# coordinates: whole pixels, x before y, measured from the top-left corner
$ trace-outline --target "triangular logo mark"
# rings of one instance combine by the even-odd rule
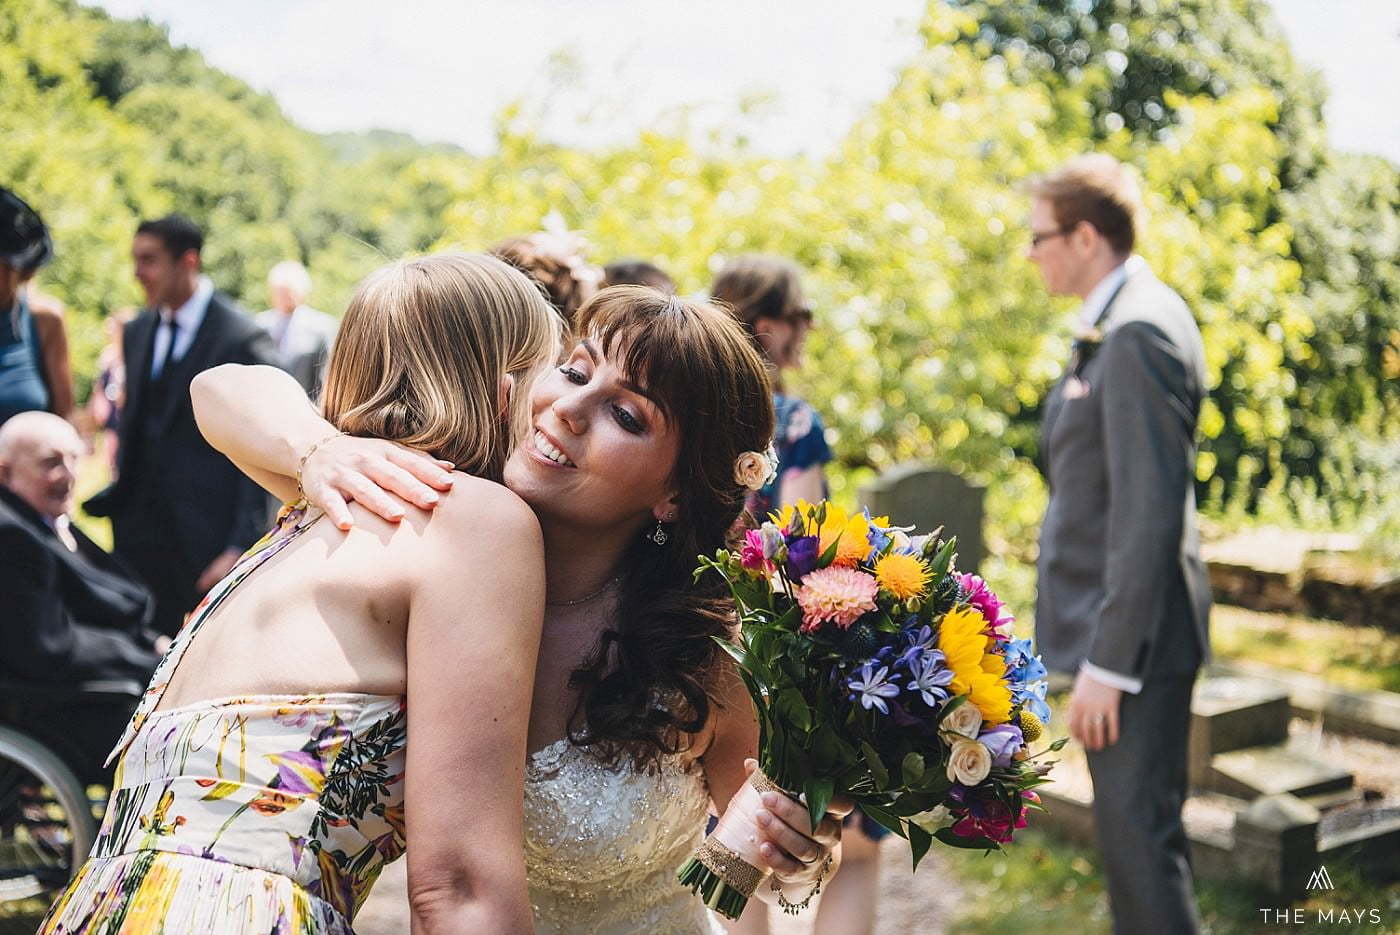
[[[1306,889],[1310,891],[1321,889],[1325,889],[1329,890],[1334,889],[1330,876],[1325,866],[1320,866],[1309,878]]]

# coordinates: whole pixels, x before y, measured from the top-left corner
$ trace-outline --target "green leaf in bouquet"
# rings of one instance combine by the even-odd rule
[[[947,702],[939,713],[940,723],[954,710],[964,704],[969,702],[970,694],[956,695]]]
[[[774,707],[777,713],[784,718],[787,723],[797,728],[805,733],[810,731],[812,727],[811,711],[801,693],[795,688],[787,688],[778,693]]]
[[[956,536],[954,536],[940,546],[931,563],[932,580],[941,580],[950,570],[955,558]]]
[[[916,871],[919,864],[930,848],[933,841],[933,835],[920,826],[908,822],[908,839],[910,843],[912,860],[912,869]]]
[[[901,817],[906,818],[932,810],[936,806],[942,804],[946,798],[946,788],[936,793],[906,793],[898,797],[890,806],[889,811]]]
[[[987,851],[1000,850],[1000,846],[986,837],[968,838],[953,833],[951,828],[943,828],[933,833],[933,837],[944,844],[955,848]]]
[[[816,828],[824,816],[835,791],[834,782],[828,778],[809,778],[802,784],[812,828]]]
[[[796,632],[802,621],[802,611],[800,606],[794,602],[777,619],[774,625],[783,630],[790,632]]]
[[[907,823],[901,820],[897,815],[880,805],[863,800],[858,804],[862,813],[901,838],[907,839],[908,835],[905,829]]]
[[[1047,748],[1048,752],[1058,752],[1068,743],[1069,739],[1068,737],[1064,737],[1055,741]]]
[[[830,565],[834,560],[839,548],[841,534],[838,535],[827,548],[822,551],[818,560],[817,567],[824,568]]]
[[[867,765],[875,780],[876,789],[883,790],[889,787],[889,773],[878,752],[867,742],[863,740],[859,744],[860,749],[866,760]]]
[[[901,769],[901,779],[905,785],[914,785],[920,783],[924,777],[925,767],[923,756],[916,752],[910,752],[903,758]]]
[[[878,616],[874,615],[867,615],[866,619],[872,619],[876,629],[888,633],[898,633],[901,629],[900,625],[886,612],[881,612]]]
[[[749,653],[743,646],[737,645],[725,638],[720,636],[716,636],[712,638],[725,652],[733,658],[741,669],[747,669]]]

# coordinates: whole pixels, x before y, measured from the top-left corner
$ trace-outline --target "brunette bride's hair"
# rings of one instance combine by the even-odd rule
[[[746,451],[764,451],[773,437],[775,420],[767,369],[742,326],[731,316],[713,307],[637,286],[618,286],[602,290],[580,309],[575,332],[594,341],[610,359],[619,354],[626,376],[644,387],[676,431],[679,443],[672,483],[676,491],[677,521],[667,525],[668,540],[660,546],[640,534],[623,557],[620,593],[614,625],[605,631],[592,656],[571,677],[581,697],[570,721],[569,738],[578,745],[596,745],[609,760],[628,755],[641,766],[654,765],[661,755],[679,752],[709,721],[714,675],[722,654],[713,637],[730,635],[736,622],[728,590],[715,575],[692,580],[697,557],[729,544],[748,491],[735,480],[735,460]]]

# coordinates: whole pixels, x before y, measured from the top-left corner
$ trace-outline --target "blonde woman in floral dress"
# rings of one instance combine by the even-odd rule
[[[323,422],[304,401],[299,406],[324,429],[319,450],[347,442],[341,432],[416,445],[452,467],[433,511],[399,508],[392,523],[356,507],[354,528],[341,529],[303,501],[285,509],[274,531],[247,554],[195,611],[163,660],[120,743],[112,798],[92,854],[44,920],[41,933],[252,935],[348,935],[356,912],[385,863],[403,854],[410,833],[409,884],[415,933],[526,932],[532,928],[523,866],[521,797],[530,696],[542,620],[544,584],[540,527],[526,505],[498,483],[507,456],[529,420],[527,386],[556,356],[562,323],[531,282],[494,258],[442,255],[395,263],[366,279],[347,310],[326,378]],[[315,444],[288,455],[302,460]]]
[[[525,858],[536,932],[602,935],[711,935],[717,918],[676,881],[676,871],[702,842],[709,807],[724,810],[746,781],[746,761],[757,749],[757,729],[750,701],[715,639],[729,634],[733,608],[722,588],[691,580],[695,557],[725,543],[748,493],[769,473],[761,455],[773,435],[773,416],[765,368],[741,327],[723,312],[639,286],[605,288],[581,308],[574,326],[580,340],[531,390],[531,431],[507,464],[504,481],[535,510],[545,539],[547,607],[530,717],[525,793]],[[296,383],[266,368],[227,367],[211,372],[195,405],[211,441],[239,462],[285,478],[295,465],[284,454],[327,428],[312,419],[273,419],[264,414],[302,406]],[[421,504],[444,479],[431,458],[408,459],[399,448],[353,439],[308,459],[304,478],[310,497],[345,522],[347,497],[382,514],[403,507],[384,487]],[[829,817],[813,832],[804,807],[772,792],[747,818],[771,877],[753,899],[801,905],[828,873],[841,828]]]

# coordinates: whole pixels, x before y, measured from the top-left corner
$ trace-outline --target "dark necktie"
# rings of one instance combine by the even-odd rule
[[[175,346],[178,335],[178,326],[173,316],[162,319],[161,326],[166,329],[169,338],[164,354],[152,374],[152,382],[165,384],[171,365],[176,362],[175,353]]]

